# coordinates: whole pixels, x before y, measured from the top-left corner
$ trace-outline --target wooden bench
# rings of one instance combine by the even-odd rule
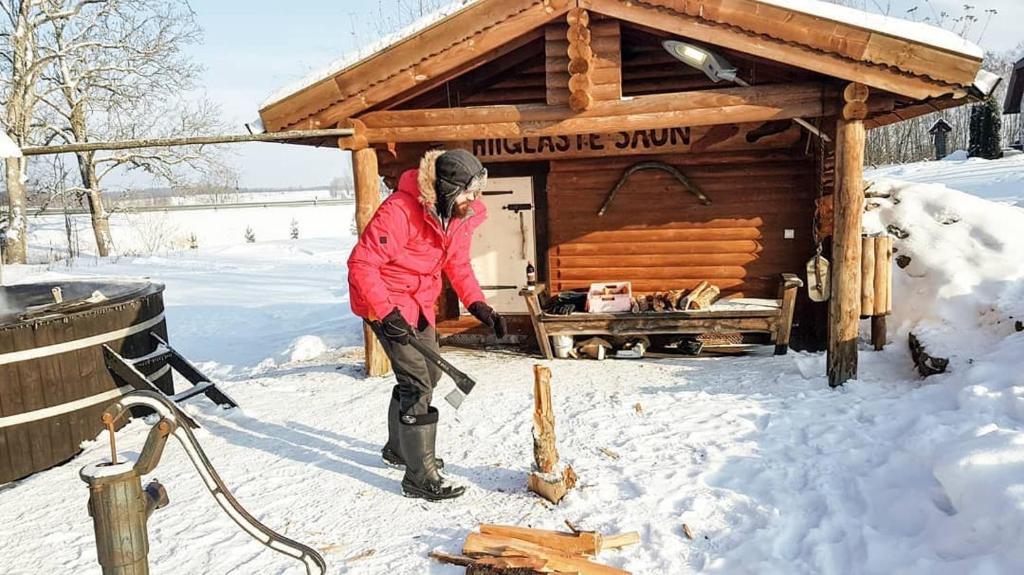
[[[664,334],[749,333],[766,333],[770,335],[777,355],[785,355],[788,349],[797,290],[804,284],[795,274],[781,274],[778,297],[774,299],[746,298],[731,298],[721,300],[705,310],[629,313],[575,313],[568,315],[549,314],[544,311],[547,297],[543,283],[532,290],[524,289],[520,293],[525,299],[541,352],[547,360],[554,358],[550,337],[558,336],[634,336]]]

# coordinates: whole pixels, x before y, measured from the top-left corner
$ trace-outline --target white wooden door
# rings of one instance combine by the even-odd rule
[[[518,293],[526,284],[526,264],[531,261],[536,268],[534,204],[533,198],[532,179],[528,177],[491,178],[480,199],[488,209],[488,218],[475,232],[472,245],[472,265],[489,304],[499,313],[528,313],[524,300]],[[467,313],[463,307],[462,314]]]

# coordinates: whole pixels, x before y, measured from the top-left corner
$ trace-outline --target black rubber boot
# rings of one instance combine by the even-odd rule
[[[400,442],[406,461],[406,471],[402,483],[403,496],[414,498],[420,498],[430,501],[436,501],[456,498],[464,493],[465,487],[452,484],[439,474],[434,455],[438,414],[436,408],[431,408],[427,416],[402,416],[400,420]]]
[[[384,464],[390,467],[405,470],[405,460],[402,455],[399,431],[400,424],[399,419],[400,410],[397,390],[394,390],[392,395],[388,411],[388,440],[381,453]],[[436,466],[438,470],[444,469],[444,461],[440,458],[435,458]]]

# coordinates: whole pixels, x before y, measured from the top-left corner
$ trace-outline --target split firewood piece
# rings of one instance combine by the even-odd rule
[[[669,302],[670,304],[669,309],[672,310],[680,309],[680,304],[684,299],[686,294],[686,290],[672,290],[669,292]]]
[[[433,550],[429,556],[442,563],[466,567],[466,575],[500,575],[504,574],[515,575],[538,574],[550,574],[555,572],[546,568],[546,560],[532,557],[485,557],[475,558],[462,555],[455,555]]]
[[[703,281],[690,291],[683,299],[680,304],[680,309],[686,310],[691,308],[691,304],[700,293],[701,292],[710,285],[707,281]]]
[[[635,531],[621,534],[607,536],[603,537],[603,549],[620,549],[628,546],[640,544],[640,533]]]
[[[488,556],[503,557],[507,556],[518,557],[531,557],[546,560],[545,568],[560,572],[575,573],[579,575],[629,575],[629,572],[613,567],[593,562],[582,557],[571,555],[533,543],[514,538],[480,533],[469,533],[463,548],[463,554],[473,557]]]
[[[536,544],[547,548],[557,550],[567,554],[593,557],[599,555],[603,550],[616,549],[638,544],[640,540],[640,533],[634,532],[605,536],[598,532],[582,530],[571,524],[572,533],[512,526],[484,524],[479,527],[482,534],[509,537]]]
[[[540,558],[539,557],[482,557],[473,562],[467,569],[466,575],[525,575],[529,574],[546,575],[559,573],[547,567],[547,561]]]
[[[560,463],[556,443],[554,414],[552,404],[550,384],[551,370],[538,364],[534,369],[535,374],[534,447],[535,462],[533,470],[528,477],[528,488],[549,501],[556,504],[576,485],[577,475],[570,465]]]
[[[455,555],[436,550],[429,553],[430,557],[442,563],[467,567],[471,565],[475,562],[474,558],[463,555]]]
[[[666,303],[666,298],[662,292],[657,292],[653,294],[653,310],[657,312],[661,312],[665,311]]]
[[[573,533],[500,525],[484,524],[479,527],[482,534],[508,537],[532,543],[567,554],[593,557],[600,553],[603,547],[603,538],[600,533],[588,531],[580,531]]]
[[[708,309],[718,297],[720,293],[720,289],[713,285],[707,284],[707,282],[703,282],[700,291],[695,290],[689,295],[690,299],[688,307],[699,310]]]

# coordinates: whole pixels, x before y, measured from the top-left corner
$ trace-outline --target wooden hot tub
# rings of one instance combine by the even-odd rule
[[[98,280],[49,282],[0,287],[0,484],[16,480],[66,461],[78,453],[82,442],[95,439],[103,427],[100,418],[103,409],[127,390],[116,385],[105,368],[102,347],[104,343],[126,357],[133,358],[153,352],[157,346],[150,333],[167,338],[162,297],[163,285],[145,281]],[[171,391],[171,376],[166,365],[148,367],[148,377],[164,391]],[[56,303],[53,291],[59,287],[63,303]]]

